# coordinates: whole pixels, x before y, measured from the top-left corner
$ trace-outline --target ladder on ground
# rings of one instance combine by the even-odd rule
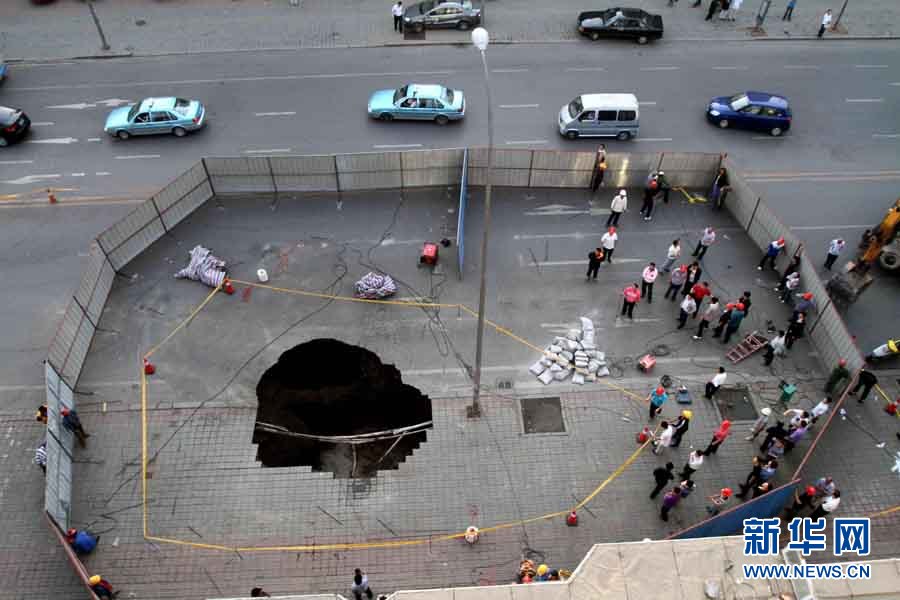
[[[753,331],[744,338],[745,339],[727,352],[726,357],[734,364],[743,360],[767,345],[768,339],[757,332]]]

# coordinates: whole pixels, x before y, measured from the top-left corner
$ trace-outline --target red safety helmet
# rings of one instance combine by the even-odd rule
[[[656,395],[661,395],[665,393],[665,391],[663,387],[658,387],[656,390]]]
[[[738,303],[736,306],[737,309],[741,311],[745,310],[745,305],[742,303]]]
[[[813,298],[813,294],[809,292],[807,292],[802,295],[802,299],[809,300]]]

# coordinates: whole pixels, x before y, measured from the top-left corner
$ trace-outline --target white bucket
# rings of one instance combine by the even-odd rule
[[[268,282],[268,275],[265,269],[260,268],[257,272],[257,275],[259,282],[264,283]]]

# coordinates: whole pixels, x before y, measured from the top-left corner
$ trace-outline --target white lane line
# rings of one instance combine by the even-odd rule
[[[885,134],[883,133],[877,133],[872,135],[873,138],[878,139],[889,139],[900,138],[900,133]]]
[[[583,265],[586,263],[585,259],[579,259],[577,260],[545,261],[539,261],[536,263],[533,261],[526,262],[525,266],[560,266]],[[640,258],[618,258],[613,261],[612,265],[620,263],[642,263],[646,262],[646,259]]]
[[[855,229],[863,229],[870,228],[872,224],[862,224],[860,225],[837,225],[815,226],[792,226],[791,230],[807,230],[811,231],[820,230],[829,230],[846,229],[850,230]]]
[[[900,82],[893,82],[888,85],[895,86],[900,86]]]
[[[673,71],[681,69],[677,66],[656,66],[654,67],[641,67],[639,71]]]
[[[513,140],[505,141],[504,144],[509,145],[520,145],[541,144],[545,144],[549,141],[545,139],[539,139],[537,140]]]
[[[32,121],[31,126],[35,127],[52,126],[56,124],[53,122],[36,122]]]
[[[538,108],[540,104],[508,104],[506,105],[499,105],[499,108],[507,109],[512,108]]]
[[[844,101],[850,103],[879,103],[883,102],[883,98],[849,98]]]
[[[242,152],[252,154],[278,153],[288,153],[292,150],[289,148],[277,148],[275,149],[246,150]]]
[[[5,183],[15,185],[20,185],[33,184],[38,181],[45,179],[56,179],[63,176],[60,174],[36,174],[34,175],[28,175],[12,180],[2,181]]]
[[[759,140],[763,141],[770,140],[778,140],[785,139],[785,136],[773,136],[769,135],[771,136],[752,136],[751,139],[754,140]]]
[[[888,68],[888,65],[874,64],[861,64],[857,65],[854,65],[855,68],[864,69],[873,69]]]
[[[527,68],[507,68],[505,69],[492,69],[492,73],[514,73],[527,72],[530,70]]]
[[[640,101],[638,104],[642,106],[653,106],[657,105],[657,101]]]
[[[95,175],[98,176],[108,176],[112,174],[109,172],[95,172]]]
[[[607,70],[601,67],[572,67],[564,69],[567,72],[603,72]]]
[[[86,142],[100,142],[101,140],[102,139],[98,137],[96,138],[87,138]]]
[[[415,148],[422,147],[422,144],[384,144],[382,145],[373,145],[373,148],[380,149],[388,149],[411,148]]]
[[[674,140],[671,138],[636,138],[632,141],[639,142],[670,142]]]
[[[784,65],[784,69],[797,70],[818,70],[822,68],[816,65]]]
[[[294,111],[286,111],[284,112],[260,112],[254,114],[258,117],[273,116],[292,116],[298,114]]]
[[[115,156],[114,158],[118,160],[143,159],[151,159],[160,158],[162,155],[154,154],[149,154],[145,155],[129,155]]]
[[[83,172],[79,172],[81,173],[71,173],[70,176],[75,177],[83,177],[87,174]]]
[[[11,160],[7,161],[0,161],[0,165],[14,165],[27,164],[31,164],[35,161],[31,160]]]
[[[730,71],[737,70],[748,70],[750,67],[742,66],[715,66],[711,69],[716,70]]]
[[[78,138],[65,137],[67,138],[53,138],[33,140],[26,140],[25,144],[26,143],[39,144],[68,144],[73,143],[78,141]]]

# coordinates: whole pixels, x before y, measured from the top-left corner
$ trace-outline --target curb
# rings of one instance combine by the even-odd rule
[[[373,44],[346,44],[323,47],[283,46],[210,50],[159,52],[141,52],[137,51],[44,58],[7,57],[4,61],[10,64],[33,63],[50,63],[77,60],[94,60],[151,57],[237,53],[302,51],[361,49],[386,48],[445,47],[467,47],[471,45],[468,40],[389,42]],[[821,40],[815,36],[798,36],[796,37],[750,37],[720,38],[690,37],[669,39],[655,44],[712,42],[723,43],[809,42]],[[594,42],[579,39],[569,40],[494,40],[490,44],[500,46],[529,45],[594,44]],[[900,40],[900,34],[867,36],[835,36],[827,38],[829,42],[834,41],[870,41],[875,42]]]

